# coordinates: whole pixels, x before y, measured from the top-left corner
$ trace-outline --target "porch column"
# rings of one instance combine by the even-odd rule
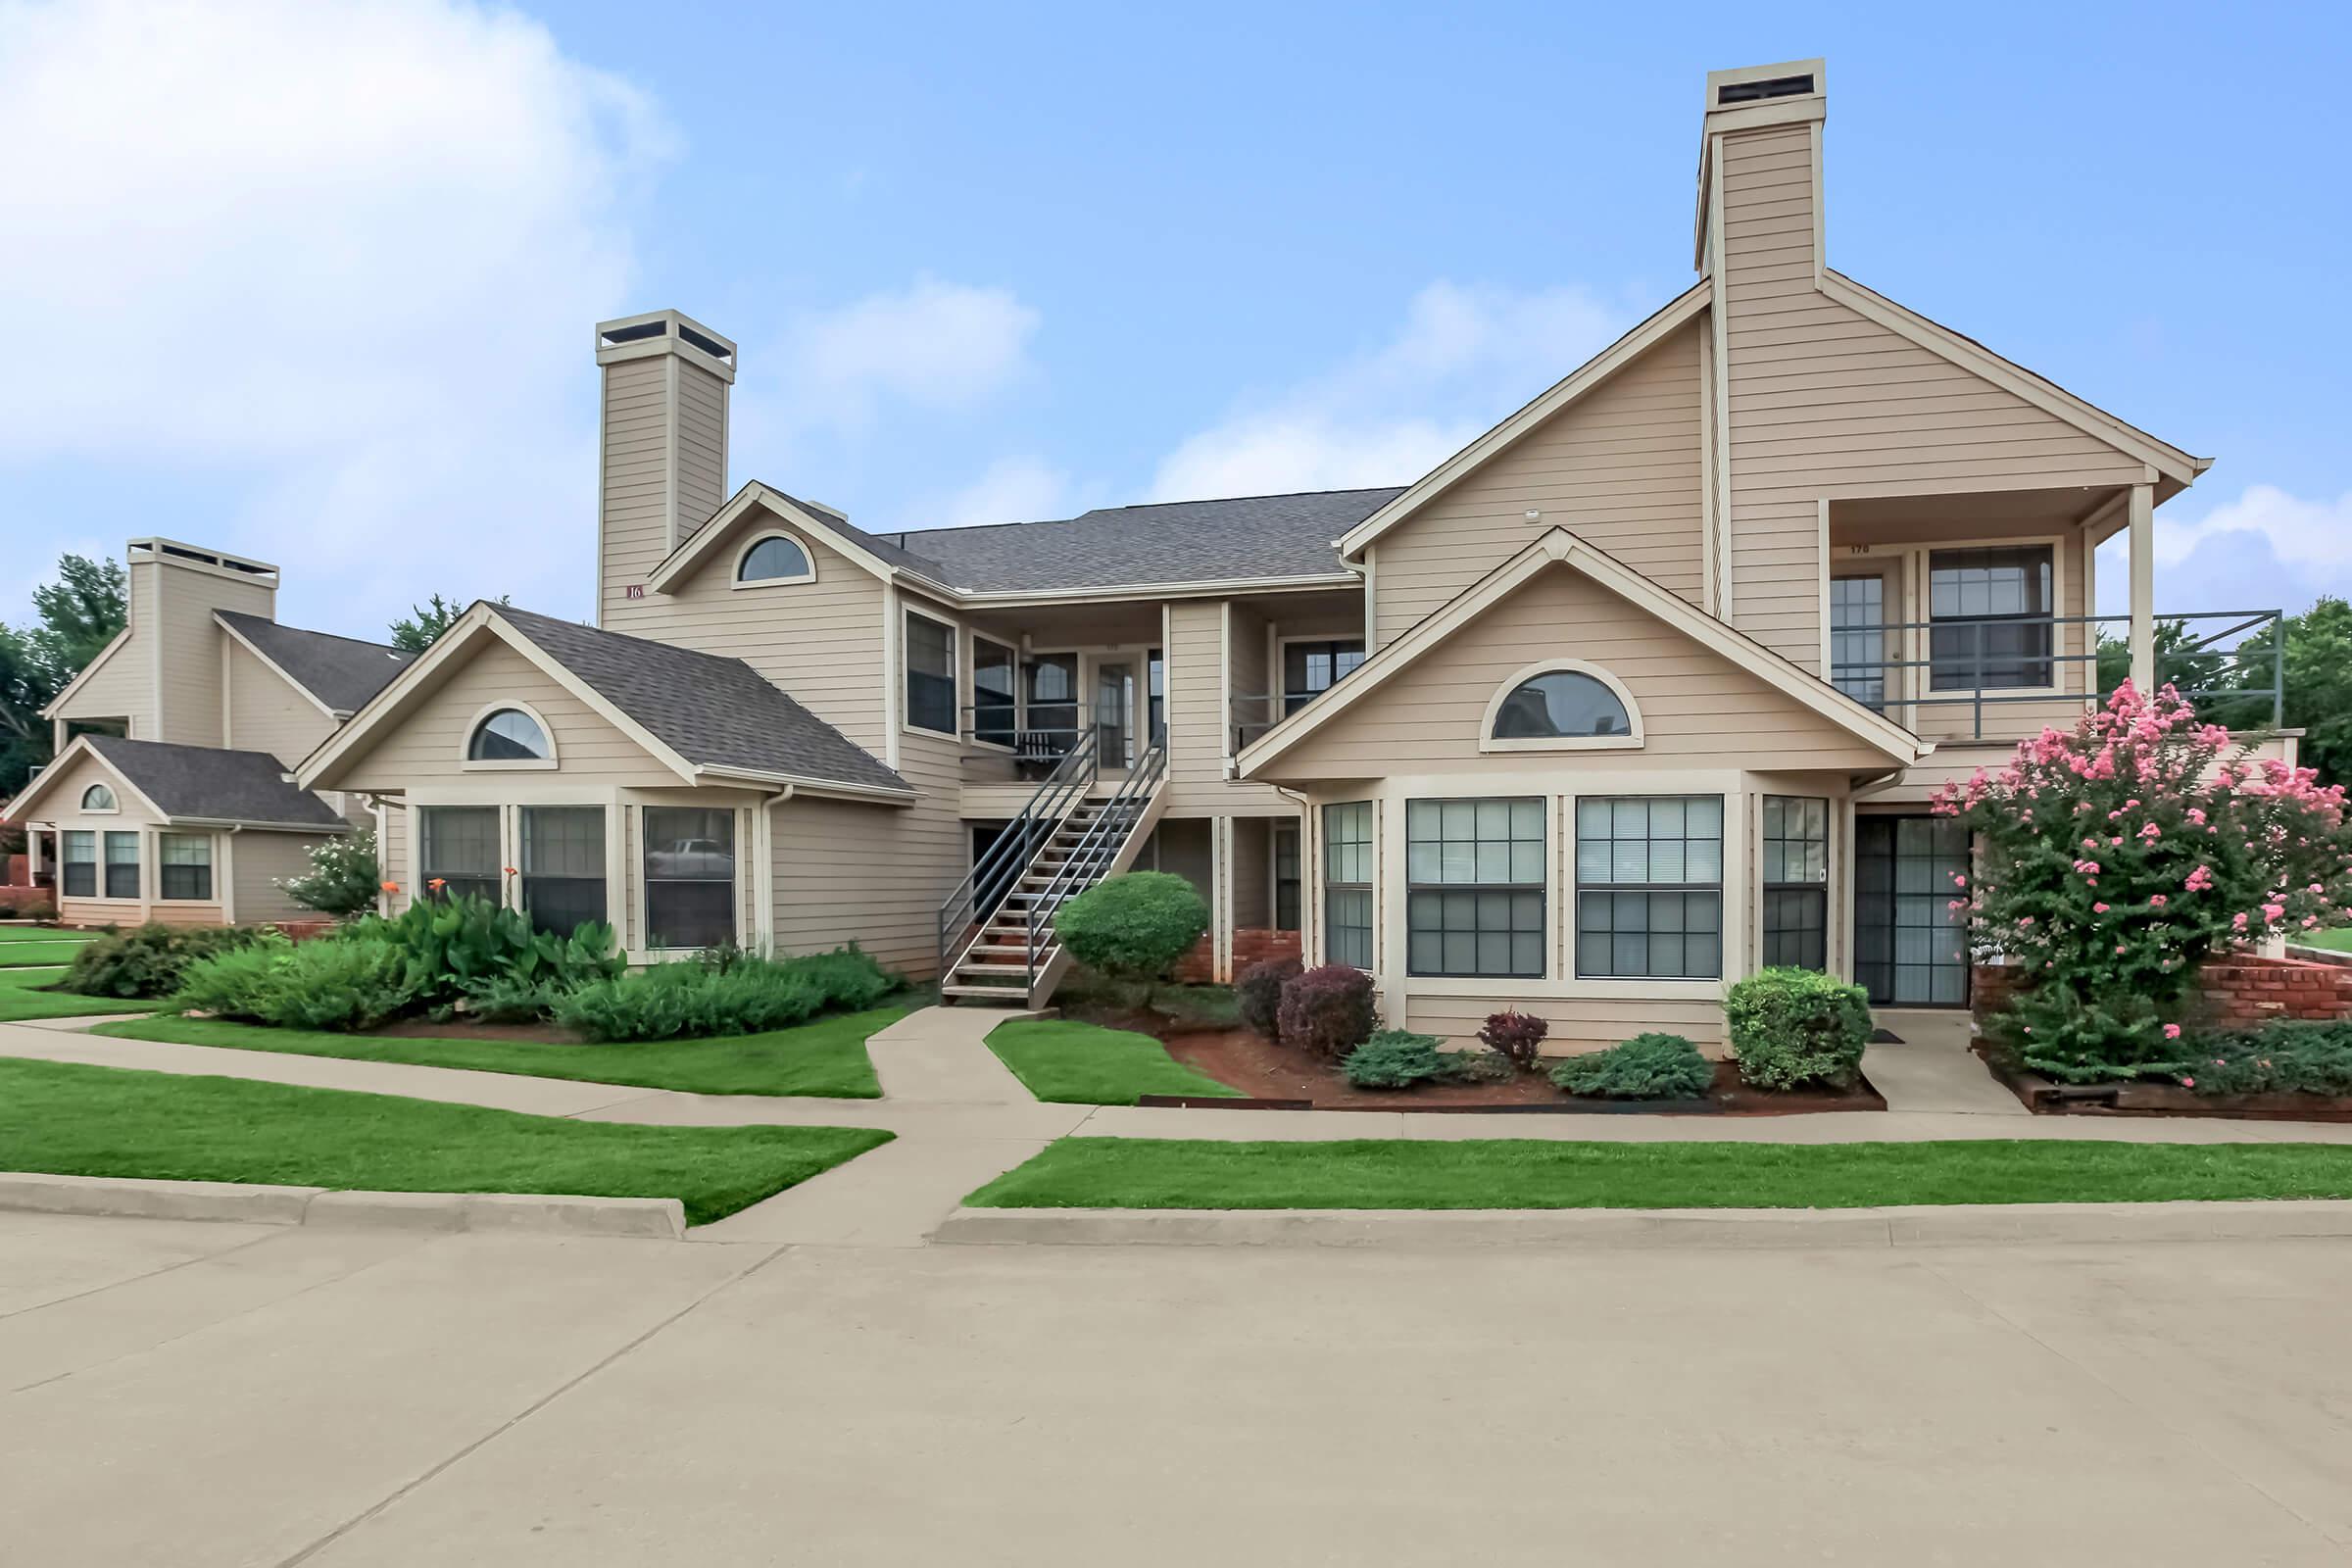
[[[1212,878],[1211,916],[1211,982],[1225,985],[1233,979],[1234,942],[1235,817],[1221,814],[1209,819]]]
[[[2130,563],[2130,633],[2131,674],[2134,686],[2143,696],[2153,691],[2156,685],[2155,619],[2153,606],[2153,485],[2143,484],[2131,486],[2129,502]]]

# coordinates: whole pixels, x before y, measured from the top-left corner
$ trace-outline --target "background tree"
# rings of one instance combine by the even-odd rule
[[[451,601],[436,592],[425,605],[413,605],[411,615],[393,620],[388,628],[394,649],[412,653],[422,653],[469,607],[466,604]],[[506,605],[511,601],[502,595],[495,603]]]
[[[2276,634],[2269,629],[2243,638],[2233,649],[2183,651],[2192,638],[2180,620],[2160,620],[2156,627],[2158,683],[2210,694],[2190,699],[2199,718],[2236,731],[2267,730],[2272,722],[2271,687],[2276,635],[2284,635],[2282,724],[2305,730],[2297,760],[2316,771],[2322,784],[2352,784],[2352,604],[2327,595],[2301,614],[2284,616]],[[2117,689],[2131,673],[2128,640],[2102,633],[2098,643],[2098,688],[2104,695]],[[2239,689],[2249,693],[2244,698],[2227,695]]]
[[[0,798],[14,795],[53,754],[52,726],[40,713],[123,627],[127,617],[125,569],[119,562],[68,555],[61,559],[56,579],[33,590],[34,621],[22,627],[0,625]]]

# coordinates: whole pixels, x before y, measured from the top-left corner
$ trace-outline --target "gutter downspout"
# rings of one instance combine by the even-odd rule
[[[231,823],[223,830],[224,864],[220,868],[221,872],[220,898],[224,925],[236,925],[234,858],[233,838],[243,831],[244,823]]]
[[[775,876],[771,817],[772,808],[793,800],[798,786],[787,784],[761,799],[757,806],[754,826],[754,895],[757,902],[755,934],[758,950],[762,956],[773,957],[775,945]]]

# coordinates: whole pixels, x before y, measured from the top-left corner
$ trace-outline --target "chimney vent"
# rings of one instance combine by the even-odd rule
[[[1815,77],[1807,74],[1748,81],[1723,83],[1718,90],[1717,103],[1719,107],[1812,93],[1815,89]]]

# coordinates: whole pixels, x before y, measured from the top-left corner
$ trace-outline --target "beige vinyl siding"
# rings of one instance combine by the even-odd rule
[[[1213,600],[1185,600],[1169,605],[1166,658],[1169,809],[1205,808],[1222,805],[1227,795],[1223,769],[1227,683],[1222,653],[1223,604]]]
[[[816,573],[814,582],[738,589],[733,584],[736,558],[744,543],[766,529],[746,524],[669,595],[653,594],[633,607],[627,621],[607,621],[631,634],[742,661],[878,759],[885,754],[884,693],[876,677],[883,664],[883,583],[812,535],[793,535],[808,552]]]
[[[411,840],[411,809],[398,800],[387,803],[377,844],[377,855],[380,880],[390,882],[399,890],[389,901],[395,908],[407,903],[411,890],[411,868],[409,862],[409,848]]]
[[[1234,823],[1233,924],[1240,929],[1270,927],[1273,921],[1272,848],[1276,822],[1273,818],[1245,818]]]
[[[1209,819],[1164,819],[1155,826],[1153,838],[1140,863],[1166,873],[1181,876],[1191,883],[1205,902],[1213,900],[1213,839]]]
[[[1380,539],[1374,585],[1378,620],[1374,646],[1385,645],[1481,578],[1549,526],[1563,526],[1694,604],[1701,603],[1702,564],[1700,322],[1675,332],[1467,476]],[[1543,514],[1532,524],[1525,515],[1531,509]]]
[[[919,977],[937,970],[937,907],[965,872],[964,828],[957,819],[932,809],[920,823],[910,822],[910,809],[798,797],[771,809],[776,945],[782,953],[817,953],[854,940],[885,964]]]
[[[1823,571],[1818,506],[1823,498],[2130,484],[2146,477],[2141,463],[1816,291],[1811,128],[1801,125],[1739,133],[1724,141],[1723,266],[1716,306],[1724,311],[1728,353],[1733,623],[1808,668],[1818,667]]]
[[[1228,642],[1231,656],[1225,681],[1231,697],[1227,735],[1233,734],[1233,726],[1248,725],[1247,738],[1253,739],[1280,716],[1278,669],[1271,666],[1272,637],[1268,617],[1254,607],[1237,602],[1229,604]]]
[[[222,633],[227,668],[227,707],[229,729],[225,743],[230,749],[267,752],[291,768],[335,729],[335,722],[318,706],[245,647]]]
[[[680,778],[513,647],[497,643],[476,654],[370,746],[336,770],[335,787],[351,791],[416,791],[417,786],[436,783],[501,784],[511,799],[526,799],[532,779],[606,783],[643,787],[676,786]],[[470,724],[493,702],[521,702],[536,710],[551,730],[560,767],[553,769],[489,769],[465,767],[462,757]]]
[[[1285,779],[1370,777],[1469,767],[1486,773],[1542,772],[1565,767],[1621,772],[1632,778],[1660,767],[1726,766],[1789,770],[1886,766],[1884,756],[1731,661],[1709,652],[1565,565],[1539,574],[1482,617],[1425,655],[1279,760],[1271,770]],[[1481,753],[1481,727],[1488,704],[1512,674],[1546,658],[1580,659],[1609,671],[1633,693],[1646,733],[1640,750],[1574,749]]]
[[[729,389],[725,382],[682,358],[677,359],[678,427],[678,543],[683,543],[717,511],[726,499],[726,411]]]
[[[136,592],[131,596],[134,616],[132,633],[118,643],[72,697],[58,706],[55,717],[70,720],[124,719],[131,738],[155,739],[153,663],[136,631]]]
[[[1711,1056],[1724,1055],[1725,1033],[1721,1005],[1715,1000],[1554,998],[1513,997],[1506,1003],[1479,993],[1473,982],[1457,993],[1408,993],[1402,1028],[1441,1037],[1457,1046],[1472,1044],[1487,1016],[1506,1007],[1545,1018],[1551,1029],[1542,1049],[1545,1056],[1564,1056],[1614,1046],[1642,1032],[1659,1031],[1683,1035]],[[1414,981],[1412,985],[1438,985],[1442,982]]]
[[[310,868],[309,848],[320,841],[318,836],[249,830],[235,834],[227,852],[236,922],[243,924],[265,921],[292,921],[323,918],[318,912],[296,903],[278,884],[279,880],[299,877]],[[217,839],[215,866],[216,878],[220,874],[221,852]]]
[[[657,601],[626,599],[627,586],[640,583],[668,552],[668,370],[672,357],[660,356],[605,366],[603,447],[600,625],[636,631]]]
[[[267,585],[235,580],[216,573],[158,563],[132,564],[132,573],[153,572],[156,584],[153,656],[158,660],[158,686],[161,710],[159,739],[179,744],[221,746],[222,663],[220,646],[226,635],[211,617],[217,609],[267,616],[273,615],[274,591]]]

